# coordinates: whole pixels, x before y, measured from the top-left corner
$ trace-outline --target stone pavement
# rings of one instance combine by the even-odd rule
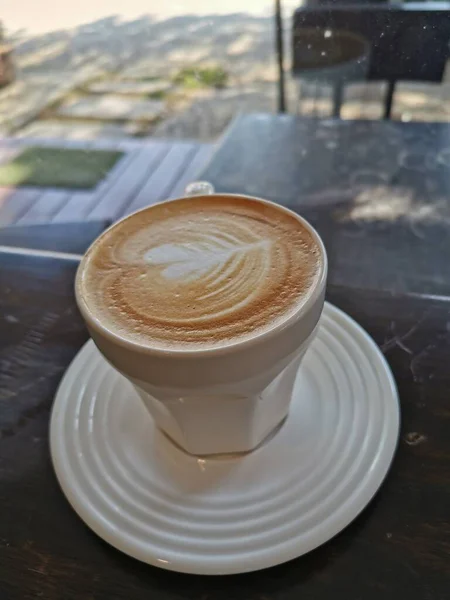
[[[93,119],[101,121],[113,121],[117,120],[126,121],[153,121],[162,116],[165,109],[165,104],[163,101],[147,99],[149,100],[134,99],[116,94],[107,94],[103,95],[93,95],[81,97],[64,103],[57,109],[56,115],[63,117],[87,119]]]
[[[0,90],[0,135],[5,135],[26,125],[39,116],[41,112],[53,103],[58,101],[75,87],[99,74],[95,67],[86,66],[76,71],[60,73],[51,72],[46,74],[29,75],[25,74],[20,76],[16,82]]]
[[[167,93],[173,86],[171,82],[158,79],[154,81],[146,81],[117,79],[109,80],[104,79],[99,81],[95,81],[86,86],[88,92],[96,94],[108,94],[139,95],[148,95],[150,96]]]
[[[0,90],[0,134],[11,132],[36,136],[92,139],[97,136],[126,137],[133,135],[148,135],[206,140],[216,139],[235,115],[242,111],[276,111],[276,75],[272,17],[252,14],[186,14],[160,21],[147,15],[130,21],[113,16],[68,30],[60,30],[38,36],[12,35],[19,74],[17,83]],[[399,86],[394,100],[393,117],[402,120],[450,121],[450,85],[404,83]],[[382,111],[383,84],[353,85],[347,89],[342,112],[342,118],[380,118]],[[328,116],[331,110],[330,93],[323,87],[302,86],[300,101],[298,86],[287,76],[288,110],[313,117]],[[174,88],[173,77],[184,66],[220,65],[229,74],[227,89],[201,88],[187,89]],[[284,28],[289,34],[289,20]]]
[[[34,121],[20,130],[15,137],[29,139],[56,138],[72,140],[93,140],[101,138],[113,139],[122,138],[128,138],[138,133],[138,127],[132,123],[121,124],[89,121],[71,120],[42,119]]]

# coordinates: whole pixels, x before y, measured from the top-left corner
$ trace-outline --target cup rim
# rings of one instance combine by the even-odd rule
[[[312,225],[300,215],[288,208],[277,203],[254,196],[242,194],[216,192],[212,194],[195,196],[198,198],[227,197],[247,199],[260,202],[274,207],[293,216],[309,231],[316,243],[321,255],[320,271],[309,294],[301,305],[285,319],[280,320],[275,326],[253,336],[221,345],[204,348],[189,347],[172,349],[142,344],[122,337],[106,327],[89,307],[81,292],[81,276],[86,256],[93,247],[112,229],[127,219],[156,205],[152,205],[139,209],[117,221],[107,228],[90,246],[83,257],[78,267],[75,279],[75,296],[78,308],[88,327],[117,345],[138,353],[151,356],[183,358],[215,357],[252,347],[263,341],[267,341],[292,324],[308,312],[320,296],[326,284],[328,265],[327,253],[323,242],[320,236]],[[157,205],[166,204],[186,199],[185,195],[176,198],[157,203]]]

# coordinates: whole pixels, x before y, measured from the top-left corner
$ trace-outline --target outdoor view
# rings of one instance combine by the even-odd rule
[[[83,0],[56,12],[48,5],[25,0],[15,3],[8,3],[0,15],[3,26],[3,62],[12,64],[6,77],[13,81],[0,91],[0,130],[3,134],[84,139],[100,137],[157,136],[212,140],[220,133],[238,110],[274,110],[276,93],[275,84],[274,5],[264,0],[225,3],[200,0],[170,3],[136,0],[125,2],[90,2]],[[284,4],[292,10],[294,4],[291,0]]]
[[[2,30],[1,62],[3,87],[0,91],[0,131],[1,135],[81,139],[142,137],[151,136],[215,140],[238,111],[274,111],[277,107],[277,68],[275,48],[275,2],[264,0],[249,0],[221,3],[201,0],[167,3],[139,0],[100,2],[81,0],[66,8],[55,9],[52,2],[19,1],[3,3],[0,15]],[[393,117],[402,120],[449,120],[450,88],[444,75],[444,86],[434,82],[398,82],[393,106]],[[299,76],[295,83],[290,75],[292,27],[291,15],[300,2],[285,0],[282,5],[285,41],[286,91],[288,110],[314,116],[331,113],[329,94],[309,78]],[[341,112],[342,118],[381,118],[385,83],[353,81],[345,91]]]

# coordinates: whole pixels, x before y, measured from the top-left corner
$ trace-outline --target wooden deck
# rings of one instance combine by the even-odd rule
[[[93,142],[66,140],[47,140],[5,139],[0,141],[0,163],[8,161],[25,147],[32,145],[42,145],[61,148],[116,149],[123,151],[124,155],[99,185],[92,190],[84,191],[58,188],[26,187],[10,188],[0,187],[0,225],[83,221],[103,219],[116,220],[129,213],[162,200],[182,195],[185,186],[196,178],[212,154],[212,145],[198,142],[154,140],[129,140],[123,141],[97,140]]]

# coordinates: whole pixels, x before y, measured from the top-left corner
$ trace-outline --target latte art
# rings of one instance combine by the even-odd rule
[[[79,286],[79,290],[87,305],[109,329],[126,338],[156,347],[169,348],[196,346],[207,347],[233,342],[256,334],[271,327],[281,319],[289,315],[306,297],[318,273],[320,261],[318,248],[309,231],[292,215],[274,206],[243,198],[215,197],[190,198],[154,206],[132,216],[113,227],[96,242],[85,257]]]
[[[149,264],[164,266],[163,274],[166,278],[184,280],[197,278],[212,269],[222,267],[230,260],[246,254],[256,249],[267,250],[271,242],[265,241],[240,244],[238,240],[231,241],[208,238],[203,244],[199,239],[197,243],[183,244],[164,244],[148,251],[145,258]]]

